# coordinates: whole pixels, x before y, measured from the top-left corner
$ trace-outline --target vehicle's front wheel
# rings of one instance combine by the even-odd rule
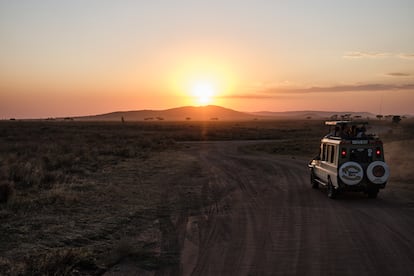
[[[315,179],[315,176],[313,170],[311,170],[310,177],[310,181],[313,189],[318,189],[319,187],[318,183]]]
[[[330,179],[328,179],[328,183],[327,187],[328,197],[331,199],[335,199],[337,195],[337,191],[333,185]]]

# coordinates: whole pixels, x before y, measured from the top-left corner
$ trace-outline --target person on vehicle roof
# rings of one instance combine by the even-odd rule
[[[359,138],[366,138],[366,134],[365,131],[366,133],[366,128],[364,127],[360,127],[362,128],[358,128],[357,131],[356,137]]]

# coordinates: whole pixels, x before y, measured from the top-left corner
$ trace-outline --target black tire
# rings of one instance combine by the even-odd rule
[[[328,198],[333,199],[335,199],[337,195],[337,191],[334,187],[329,177],[328,182],[327,188]]]
[[[319,183],[315,180],[315,176],[313,170],[311,170],[310,177],[310,181],[313,189],[318,189],[319,187]]]
[[[374,188],[373,189],[369,189],[367,192],[368,198],[377,198],[377,196],[379,192],[379,190]]]

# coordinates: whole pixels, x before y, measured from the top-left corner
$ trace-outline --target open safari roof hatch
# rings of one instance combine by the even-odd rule
[[[323,138],[342,139],[348,140],[361,139],[371,139],[375,138],[375,134],[366,134],[366,125],[369,123],[365,121],[325,121],[325,125],[329,125],[329,133]]]

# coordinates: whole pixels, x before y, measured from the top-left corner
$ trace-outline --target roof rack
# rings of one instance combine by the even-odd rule
[[[340,126],[349,124],[358,125],[365,125],[369,123],[365,121],[325,121],[325,125],[334,126]]]

